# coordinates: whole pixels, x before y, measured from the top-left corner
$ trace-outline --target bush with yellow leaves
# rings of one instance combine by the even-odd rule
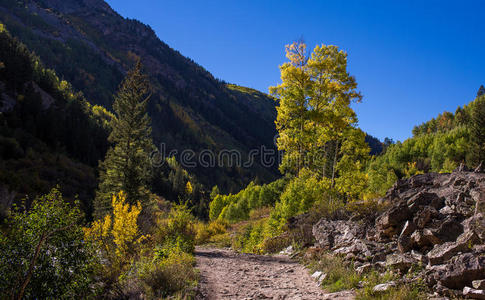
[[[228,225],[228,222],[223,219],[217,219],[219,220],[212,221],[208,223],[198,222],[195,226],[196,236],[195,238],[196,244],[200,245],[209,243],[211,244],[221,236],[226,234]]]
[[[131,267],[137,256],[140,254],[142,243],[147,237],[140,234],[138,227],[137,220],[142,208],[139,202],[135,205],[126,204],[126,194],[122,191],[112,197],[112,206],[113,210],[112,215],[107,215],[102,219],[95,221],[91,227],[83,228],[85,239],[97,246],[102,264],[102,277],[106,280],[107,288],[111,288],[119,283],[120,280]]]

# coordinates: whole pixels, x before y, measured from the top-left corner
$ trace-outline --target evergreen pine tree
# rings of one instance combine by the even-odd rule
[[[148,201],[149,194],[148,185],[151,175],[151,169],[149,156],[154,147],[152,142],[151,133],[150,119],[146,112],[146,108],[149,97],[149,83],[146,75],[142,74],[142,67],[139,61],[122,82],[114,100],[113,107],[115,115],[111,122],[112,131],[108,139],[112,146],[108,151],[104,161],[100,163],[100,181],[95,202],[95,217],[101,217],[111,211],[111,196],[122,190],[126,193],[126,202],[134,205],[138,200],[143,204]]]
[[[485,87],[482,85],[481,85],[477,93],[477,97],[479,97],[485,94]]]
[[[471,138],[471,152],[470,150],[471,158],[470,162],[472,167],[476,167],[480,162],[485,162],[485,97],[483,96],[476,99],[474,105],[472,109],[471,118],[471,124],[470,128]]]

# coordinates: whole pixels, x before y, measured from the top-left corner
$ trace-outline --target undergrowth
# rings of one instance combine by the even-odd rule
[[[321,287],[329,292],[336,292],[346,290],[356,290],[356,300],[385,299],[411,300],[420,299],[426,299],[426,289],[423,282],[415,282],[408,284],[397,285],[384,292],[374,292],[373,290],[376,285],[391,282],[398,282],[401,277],[395,272],[388,270],[384,272],[380,272],[373,270],[365,274],[359,274],[355,271],[353,263],[346,261],[343,257],[326,252],[316,252],[311,255],[307,255],[302,259],[302,263],[306,265],[310,272],[320,271],[326,274],[325,279],[321,282]]]

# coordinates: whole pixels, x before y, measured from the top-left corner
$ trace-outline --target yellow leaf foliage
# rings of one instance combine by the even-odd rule
[[[113,215],[107,215],[104,219],[95,221],[90,228],[84,228],[85,238],[91,241],[105,250],[108,255],[113,253],[119,258],[125,257],[135,253],[143,240],[147,238],[139,233],[137,219],[142,209],[140,202],[135,205],[126,204],[126,194],[122,191],[117,194],[112,196]]]
[[[190,195],[191,194],[193,193],[193,189],[192,185],[190,181],[188,181],[186,185],[186,193]]]

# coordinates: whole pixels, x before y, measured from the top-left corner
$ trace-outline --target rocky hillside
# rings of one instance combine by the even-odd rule
[[[223,149],[236,149],[246,157],[250,149],[263,145],[273,147],[275,108],[275,101],[264,94],[254,90],[227,84],[215,78],[203,68],[171,48],[159,39],[151,28],[137,21],[123,18],[102,0],[39,0],[31,1],[1,0],[0,5],[0,21],[6,25],[8,30],[38,55],[47,66],[56,70],[58,74],[73,84],[74,88],[83,92],[90,102],[110,108],[113,94],[128,68],[132,66],[137,59],[141,60],[150,76],[153,92],[149,106],[149,112],[152,118],[153,134],[156,144],[166,143],[167,151],[190,149],[198,152],[206,148],[217,152]],[[277,174],[276,167],[268,170],[257,163],[250,169],[227,165],[221,168],[196,168],[192,170],[207,185],[217,184],[225,191],[237,190],[256,177],[263,181],[273,180]]]
[[[355,217],[350,218],[340,217],[322,219],[313,226],[313,234],[316,240],[314,251],[329,250],[354,263],[357,273],[366,273],[372,270],[394,269],[401,274],[401,282],[390,282],[375,288],[375,291],[406,283],[424,281],[430,289],[438,294],[453,297],[465,296],[477,299],[485,299],[485,174],[460,169],[448,174],[431,173],[414,176],[408,179],[399,180],[380,201],[387,209],[370,217],[359,219]]]

